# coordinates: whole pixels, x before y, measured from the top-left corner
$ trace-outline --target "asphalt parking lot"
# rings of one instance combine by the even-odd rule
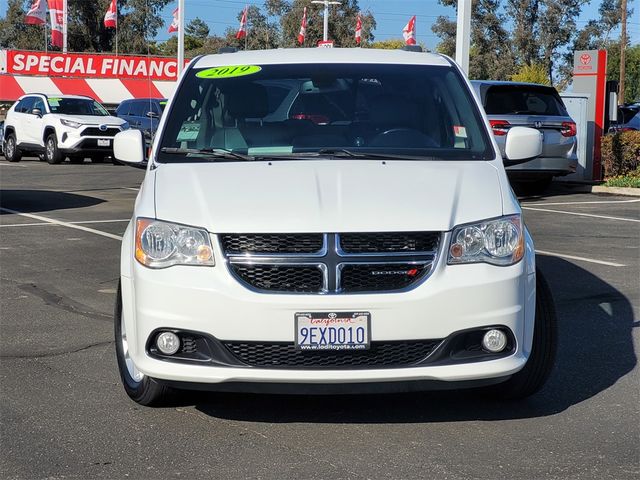
[[[557,189],[543,197],[522,199],[525,218],[537,245],[539,266],[550,284],[558,312],[560,340],[556,366],[544,390],[526,401],[518,403],[489,401],[467,392],[434,392],[421,394],[313,397],[191,393],[178,404],[161,409],[143,408],[129,400],[120,385],[114,353],[112,315],[119,268],[119,239],[127,224],[143,171],[109,164],[51,165],[28,159],[13,165],[2,159],[0,163],[0,477],[9,479],[116,478],[339,478],[536,479],[541,478],[628,479],[640,477],[640,378],[636,355],[640,344],[640,198],[574,193],[569,189]]]

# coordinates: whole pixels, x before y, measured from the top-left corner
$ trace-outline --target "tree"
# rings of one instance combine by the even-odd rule
[[[550,85],[550,83],[545,66],[540,63],[534,63],[530,65],[526,64],[522,65],[516,74],[510,76],[512,81],[534,83],[546,85]]]
[[[151,41],[156,35],[159,29],[164,26],[164,22],[160,15],[164,7],[173,0],[119,0],[118,5],[119,15],[118,20],[119,50],[124,53],[141,54],[154,53]]]
[[[631,46],[627,47],[625,54],[625,97],[622,102],[640,102],[640,44],[636,44]],[[619,80],[620,76],[620,46],[619,42],[612,42],[608,45],[607,78],[610,80]]]
[[[24,0],[9,0],[6,14],[4,18],[0,18],[0,48],[28,50],[44,50],[45,44],[45,38],[44,27],[39,25],[29,25],[24,23],[25,11],[26,4]]]
[[[405,44],[405,39],[388,39],[390,40],[376,41],[370,44],[370,48],[379,49],[385,49],[394,50],[401,49]]]
[[[184,44],[185,54],[186,57],[192,57],[200,54],[201,50],[206,43],[211,44],[216,40],[222,42],[226,41],[218,36],[209,37],[209,29],[205,22],[196,17],[185,26]],[[167,56],[173,56],[177,55],[177,47],[178,43],[177,34],[171,37],[166,41],[158,46],[158,53]],[[212,53],[209,49],[205,49],[208,53]]]
[[[506,80],[513,72],[514,62],[508,33],[503,26],[506,22],[504,16],[500,11],[500,0],[475,0],[472,5],[472,25],[470,51],[469,78],[501,80]],[[439,52],[451,56],[455,54],[456,34],[456,23],[446,17],[438,17],[431,30],[442,39],[437,48]],[[439,0],[442,5],[453,7],[457,6],[457,0]]]
[[[538,38],[538,27],[540,4],[540,0],[507,0],[506,12],[513,22],[512,43],[514,47],[514,56],[519,65],[531,65],[538,61],[540,46],[536,39]]]
[[[247,37],[242,39],[236,39],[237,27],[228,27],[225,33],[225,37],[227,41],[227,45],[235,46],[241,49],[253,50],[264,49],[271,49],[279,47],[280,35],[278,25],[275,21],[271,21],[266,15],[261,12],[260,8],[255,5],[250,5],[247,10]],[[237,16],[238,26],[244,12],[240,11]]]

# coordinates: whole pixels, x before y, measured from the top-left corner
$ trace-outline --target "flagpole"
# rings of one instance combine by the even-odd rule
[[[68,0],[63,0],[63,53],[67,54],[68,50]]]
[[[249,31],[248,22],[248,5],[246,5],[245,8],[245,22],[246,20],[245,27],[245,51],[247,50],[248,42],[248,35]]]
[[[178,63],[177,68],[178,76],[180,75],[183,69],[184,65],[184,27],[185,9],[184,11],[185,4],[184,0],[179,0],[178,5],[178,46],[177,59]]]
[[[44,30],[44,36],[45,54],[48,53],[48,45],[47,30],[47,26],[46,11],[45,14],[45,20],[43,24]]]

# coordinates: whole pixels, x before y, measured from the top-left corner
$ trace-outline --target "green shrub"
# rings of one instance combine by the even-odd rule
[[[617,176],[608,178],[605,184],[606,186],[617,187],[627,187],[640,188],[640,168],[634,172],[632,172],[626,175]]]
[[[625,131],[606,135],[602,137],[601,152],[605,178],[627,175],[637,171],[640,167],[640,131]]]

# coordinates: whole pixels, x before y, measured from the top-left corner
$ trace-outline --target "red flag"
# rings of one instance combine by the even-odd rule
[[[64,18],[64,0],[49,0],[50,15],[51,23],[51,44],[56,47],[63,48],[64,38],[63,40]]]
[[[406,45],[416,45],[416,16],[414,15],[409,21],[403,30],[403,35]]]
[[[108,9],[104,17],[104,24],[105,28],[117,28],[117,0],[112,0]]]
[[[245,38],[247,35],[247,29],[246,31],[247,23],[247,13],[248,7],[245,7],[240,22],[239,28],[236,35],[236,38],[239,39]]]
[[[307,22],[307,9],[308,8],[304,7],[300,30],[297,39],[299,44],[303,45],[305,38],[306,34]]]
[[[46,9],[47,7],[46,0],[33,0],[33,2],[27,14],[26,14],[24,22],[28,24],[43,25],[46,21]]]
[[[356,43],[359,45],[361,41],[362,24],[360,14],[358,14],[356,23],[355,38]]]
[[[169,27],[168,30],[169,33],[177,32],[179,29],[179,8],[176,8],[172,13],[173,18],[172,22]]]

